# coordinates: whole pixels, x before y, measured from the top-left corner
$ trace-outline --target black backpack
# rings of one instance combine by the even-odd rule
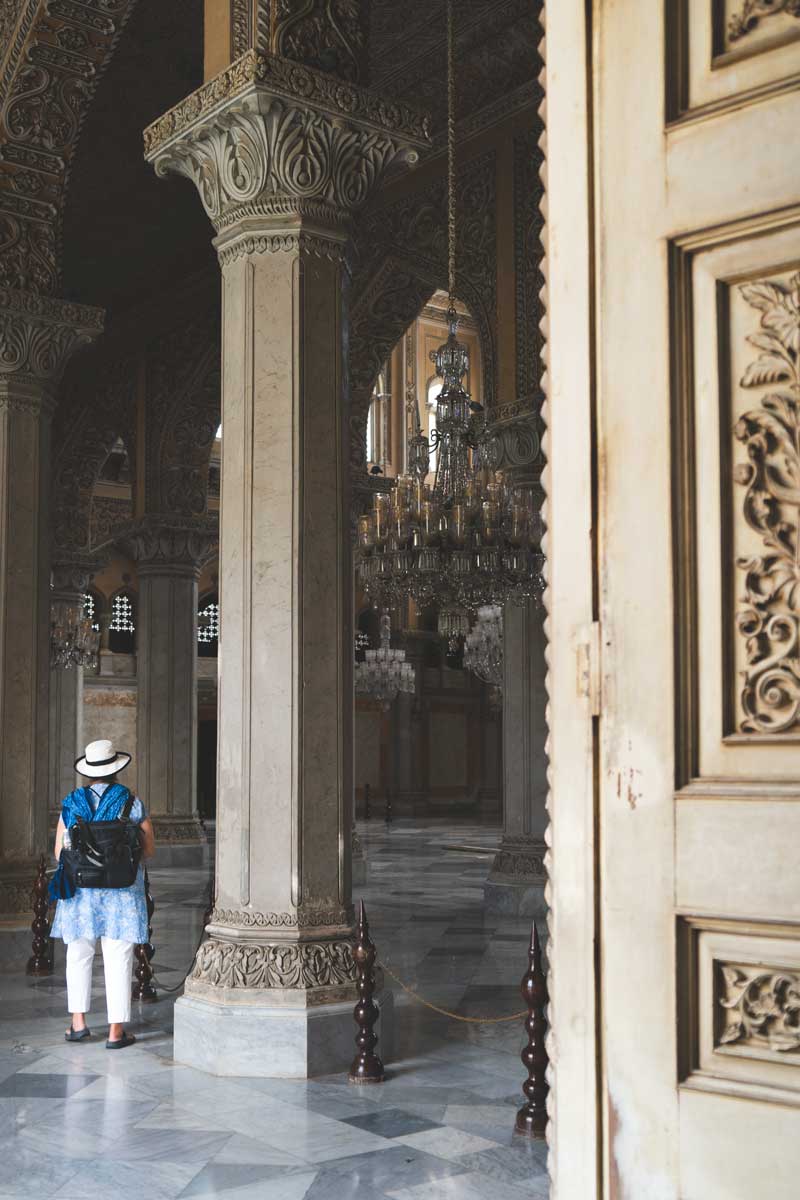
[[[73,888],[109,888],[116,889],[128,887],[135,882],[142,853],[139,826],[129,820],[134,798],[130,793],[117,819],[89,823],[79,816],[69,830],[72,847],[62,850],[61,863]]]

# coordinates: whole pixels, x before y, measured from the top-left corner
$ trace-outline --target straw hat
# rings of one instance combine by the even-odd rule
[[[100,778],[111,775],[121,770],[129,764],[132,756],[126,752],[116,752],[111,740],[102,739],[89,743],[85,748],[84,754],[75,761],[75,768],[78,773],[88,777]]]

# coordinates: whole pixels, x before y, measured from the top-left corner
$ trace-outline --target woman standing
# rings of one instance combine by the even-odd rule
[[[51,936],[61,936],[66,945],[66,973],[68,1008],[72,1022],[65,1036],[67,1041],[83,1041],[91,1036],[85,1018],[90,1008],[92,971],[96,940],[100,937],[102,946],[109,1031],[106,1045],[108,1049],[124,1048],[134,1043],[136,1038],[125,1032],[124,1025],[130,1020],[133,946],[148,942],[148,924],[143,869],[140,864],[134,884],[123,888],[78,888],[70,899],[59,898]],[[81,816],[85,820],[114,820],[120,815],[131,793],[117,781],[117,776],[131,761],[131,754],[115,751],[111,740],[99,740],[89,744],[75,765],[76,771],[93,782],[71,793],[63,801],[55,842],[55,858],[60,859],[65,834]],[[143,858],[151,858],[155,847],[153,827],[138,797],[133,800],[129,820],[139,826]]]

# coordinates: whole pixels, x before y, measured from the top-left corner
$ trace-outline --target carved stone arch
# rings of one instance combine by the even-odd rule
[[[353,469],[363,471],[366,466],[366,432],[368,413],[375,382],[394,345],[417,317],[437,287],[439,281],[435,274],[403,262],[390,255],[383,262],[370,282],[355,299],[352,307],[349,352],[351,457]]]
[[[21,0],[3,26],[8,47],[0,81],[0,284],[43,294],[58,292],[60,284],[60,245],[61,225],[70,172],[83,122],[99,82],[137,0],[103,0],[100,4],[70,3],[66,0]]]
[[[379,328],[416,288],[423,296],[422,280],[429,285],[428,292],[390,344],[389,349],[419,313],[425,301],[435,289],[447,287],[447,182],[442,178],[420,190],[366,213],[359,223],[357,237],[362,253],[362,265],[354,277],[351,328],[351,389],[353,422],[365,425],[371,388],[385,356],[375,365],[383,346]],[[457,262],[456,295],[467,305],[479,328],[483,366],[483,393],[487,407],[495,404],[496,388],[497,290],[496,281],[496,163],[493,149],[468,161],[457,171]],[[369,351],[358,343],[371,338],[375,341],[368,393],[365,378],[353,373],[363,366],[365,374]],[[363,463],[363,451],[356,453],[354,430],[354,463]]]
[[[108,513],[98,522],[98,513],[94,511],[94,490],[109,454],[120,437],[125,444],[134,478],[136,457],[134,398],[135,371],[132,360],[123,359],[102,365],[88,378],[82,371],[68,377],[56,415],[54,427],[53,544],[60,549],[80,553],[92,552],[111,539],[112,526],[130,519],[131,513],[122,505],[116,514]],[[98,374],[104,381],[98,385]]]
[[[194,516],[206,514],[208,505],[208,477],[211,454],[221,417],[221,384],[220,347],[215,339],[205,340],[206,349],[185,377],[181,388],[175,392],[168,408],[160,422],[152,443],[155,450],[153,469],[148,480],[148,511]]]

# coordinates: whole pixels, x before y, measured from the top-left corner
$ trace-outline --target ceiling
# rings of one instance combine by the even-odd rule
[[[142,129],[203,83],[203,0],[139,0],[87,115],[72,169],[63,226],[63,276],[65,297],[107,308],[109,325],[121,313],[164,291],[172,283],[216,264],[211,226],[193,189],[184,179],[159,179],[142,156]],[[460,0],[457,5],[458,117],[474,121],[475,114],[501,104],[504,97],[532,80],[536,61],[536,0]],[[371,9],[371,88],[418,103],[433,113],[434,132],[442,130],[445,110],[445,0],[374,0]]]

